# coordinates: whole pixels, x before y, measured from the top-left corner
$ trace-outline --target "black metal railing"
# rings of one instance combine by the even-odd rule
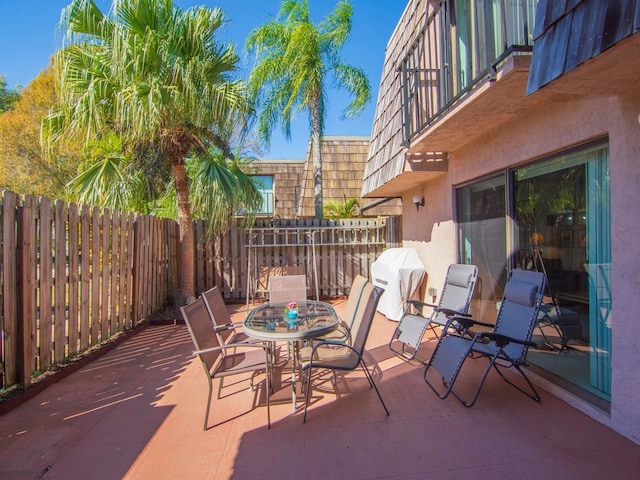
[[[537,0],[442,0],[429,16],[424,27],[399,65],[402,79],[403,99],[403,132],[405,144],[453,104],[466,95],[480,81],[495,78],[496,66],[507,56],[516,52],[530,52],[533,44],[532,38]]]

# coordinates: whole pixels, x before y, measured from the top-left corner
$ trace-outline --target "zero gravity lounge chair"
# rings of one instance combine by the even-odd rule
[[[529,346],[537,346],[531,339],[532,333],[536,325],[539,310],[544,292],[545,282],[544,273],[515,269],[511,273],[506,285],[503,298],[499,308],[495,325],[475,321],[467,317],[452,317],[448,322],[459,321],[467,327],[475,326],[494,327],[492,331],[476,333],[472,338],[449,332],[448,328],[444,331],[425,369],[424,380],[442,400],[452,393],[467,407],[471,407],[476,401],[485,380],[492,367],[498,372],[503,379],[536,401],[540,400],[539,395],[520,366],[527,365],[525,361]],[[471,358],[474,362],[483,358],[487,360],[488,364],[478,384],[472,400],[467,401],[453,388],[465,361]],[[528,390],[513,382],[502,373],[500,368],[514,368],[528,384]],[[437,375],[441,378],[444,388],[436,388]]]
[[[476,265],[452,264],[448,269],[438,305],[430,304],[415,300],[408,300],[406,309],[393,334],[388,347],[397,355],[407,360],[415,359],[423,337],[427,329],[431,329],[436,334],[436,328],[445,326],[450,315],[467,315],[477,278],[477,269]],[[433,309],[428,316],[422,311],[429,307]],[[416,358],[423,363],[427,363],[419,358]]]

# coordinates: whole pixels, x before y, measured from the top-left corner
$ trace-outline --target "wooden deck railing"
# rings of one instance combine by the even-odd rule
[[[135,326],[156,311],[171,304],[177,290],[178,262],[178,231],[176,222],[149,216],[114,212],[26,195],[22,197],[10,191],[3,191],[0,203],[0,390],[16,385],[27,387],[33,377]],[[300,220],[275,222],[266,220],[257,222],[254,229],[248,230],[235,226],[214,242],[205,241],[205,222],[195,221],[196,241],[196,294],[217,284],[227,299],[245,299],[248,294],[255,293],[255,278],[252,265],[285,265],[291,263],[311,265],[313,255],[315,269],[305,269],[317,287],[321,296],[347,294],[353,277],[358,273],[368,276],[370,264],[388,246],[397,246],[400,239],[397,218],[330,221]],[[263,243],[259,249],[255,247],[257,237]],[[395,226],[387,230],[387,221]]]

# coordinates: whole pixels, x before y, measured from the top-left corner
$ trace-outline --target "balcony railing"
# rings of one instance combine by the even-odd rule
[[[484,80],[495,78],[497,66],[508,56],[515,52],[531,52],[533,42],[532,37],[537,0],[441,0],[427,20],[424,27],[399,66],[402,78],[403,100],[403,135],[406,144],[452,105],[471,91],[475,85]]]

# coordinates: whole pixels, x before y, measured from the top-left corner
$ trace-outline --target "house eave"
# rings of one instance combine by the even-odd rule
[[[440,152],[427,153],[425,152],[416,152],[418,153],[405,152],[403,166],[403,171],[389,181],[362,196],[366,198],[395,197],[401,197],[403,193],[413,190],[422,184],[447,173],[448,169],[448,158],[446,153]]]

